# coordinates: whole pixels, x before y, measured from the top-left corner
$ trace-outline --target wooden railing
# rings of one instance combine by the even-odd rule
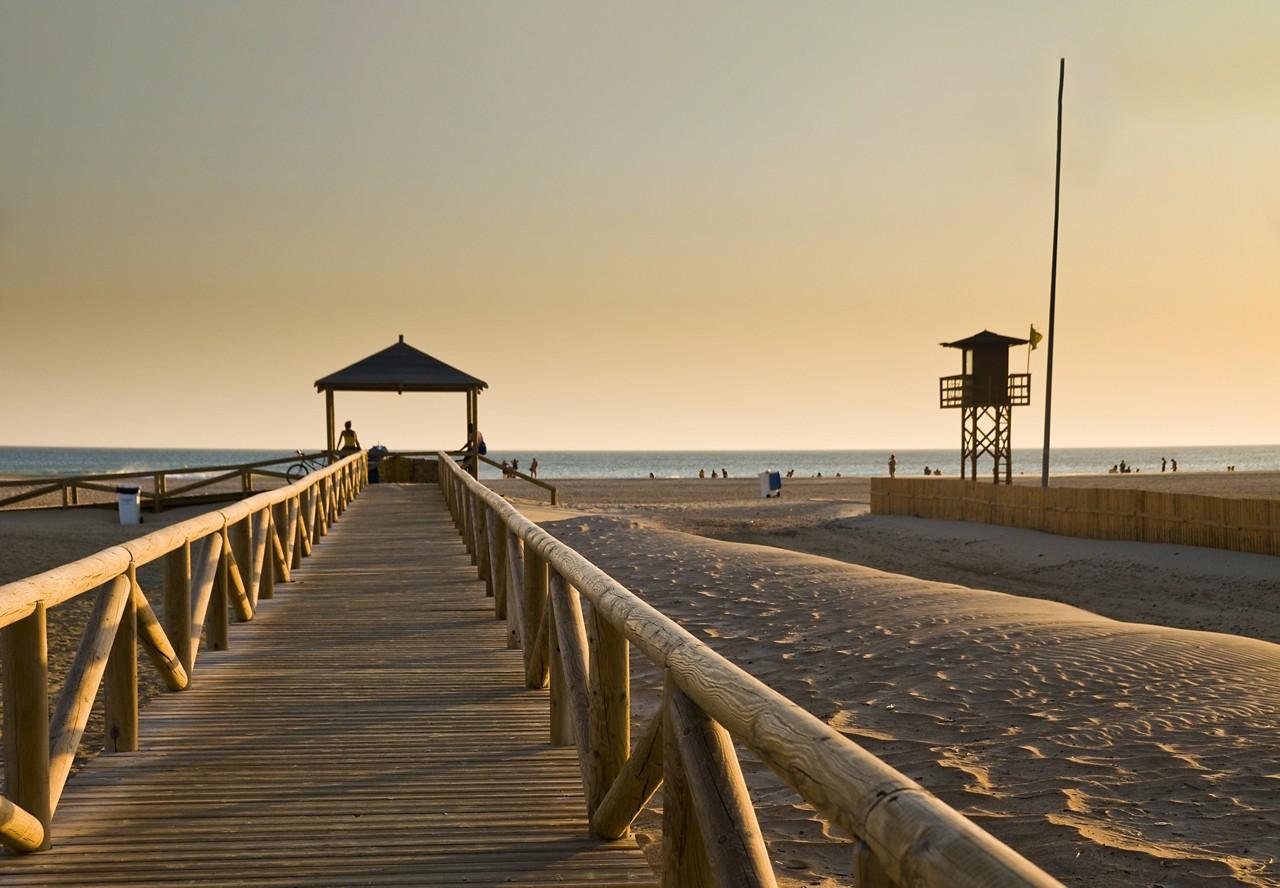
[[[0,508],[58,493],[63,508],[79,505],[81,491],[115,494],[117,486],[129,481],[138,486],[140,499],[154,511],[159,512],[167,505],[195,502],[198,491],[203,491],[209,499],[229,498],[225,492],[210,489],[238,479],[241,496],[253,494],[255,478],[287,479],[287,467],[305,460],[328,462],[331,456],[328,452],[321,451],[242,464],[155,470],[49,477],[38,476],[28,478],[0,480]],[[3,495],[6,490],[15,492]]]
[[[35,576],[0,586],[0,643],[3,677],[5,795],[0,798],[0,844],[20,852],[38,851],[50,846],[50,825],[85,730],[98,689],[104,687],[107,752],[129,752],[138,750],[138,643],[142,644],[168,691],[184,690],[195,666],[203,632],[209,649],[222,650],[228,646],[229,609],[239,621],[252,620],[260,599],[272,597],[275,583],[285,581],[367,481],[367,456],[361,452],[320,470],[289,486],[268,491]],[[48,610],[94,590],[98,592],[84,633],[50,718],[46,618]],[[137,579],[138,567],[163,558],[163,624]]]
[[[550,688],[551,742],[577,746],[591,834],[604,839],[620,839],[659,786],[663,786],[663,878],[666,885],[767,886],[777,884],[734,750],[733,740],[746,745],[827,820],[854,840],[854,884],[861,886],[1055,886],[1059,883],[908,778],[715,652],[574,551],[531,522],[442,454],[441,489],[494,604],[496,618],[507,620],[509,646],[523,651],[527,687]],[[663,704],[632,746],[630,735],[629,643],[664,672]]]
[[[1128,488],[1010,486],[951,479],[871,478],[871,513],[978,522],[1086,538],[1201,546],[1268,555],[1280,555],[1280,499],[1231,498]]]

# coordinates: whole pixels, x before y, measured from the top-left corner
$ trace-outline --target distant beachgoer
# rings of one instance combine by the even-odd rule
[[[1165,472],[1167,467],[1167,459],[1162,457],[1161,462],[1161,472]]]
[[[513,473],[518,472],[518,459],[513,458],[511,461],[511,466]]]
[[[1177,459],[1171,459],[1171,471],[1176,473],[1178,469]]]
[[[701,479],[705,479],[706,475],[705,469],[700,469],[699,472],[698,477]]]
[[[930,476],[932,473],[930,468],[926,465],[924,468],[923,474],[926,476]]]
[[[511,478],[510,466],[508,461],[504,459],[501,463],[501,467],[502,473],[503,478]]]
[[[532,459],[529,468],[529,473],[530,477],[535,478],[537,477],[538,467],[538,461],[536,457]]]
[[[896,456],[891,454],[888,461],[889,475],[891,479],[895,477],[896,471]]]
[[[788,470],[785,477],[789,479],[794,477],[795,469],[793,468]]]
[[[463,449],[469,453],[473,448],[481,455],[487,455],[487,447],[482,433],[478,433],[473,423],[468,425],[467,440],[464,445]]]
[[[728,469],[722,468],[721,473],[723,478],[726,479],[729,477],[727,470]]]
[[[649,479],[655,479],[655,474],[652,472],[650,472],[649,475]]]
[[[942,473],[941,473],[940,469],[936,469],[932,472],[934,476],[941,476]]]
[[[717,479],[718,477],[717,471],[713,469],[711,475],[712,479]]]
[[[1115,474],[1119,472],[1119,467],[1114,464],[1108,472],[1110,474]]]
[[[352,427],[351,421],[346,421],[345,426],[340,435],[340,455],[348,455],[358,452],[362,449],[356,432]]]

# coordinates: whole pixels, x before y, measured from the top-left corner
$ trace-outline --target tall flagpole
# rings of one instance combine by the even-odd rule
[[[1053,361],[1055,335],[1056,277],[1057,266],[1062,146],[1062,115],[1063,87],[1065,75],[1065,57],[1060,62],[1060,72],[1058,96],[1057,129],[1057,150],[1055,174],[1055,197],[1052,252],[1049,315],[1047,333],[1047,355],[1044,436],[1042,470],[1042,487],[1049,487],[1051,405],[1052,399]]]

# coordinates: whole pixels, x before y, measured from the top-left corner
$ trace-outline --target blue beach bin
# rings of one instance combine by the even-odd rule
[[[762,497],[766,498],[775,497],[780,497],[781,487],[781,476],[780,472],[769,470],[759,473],[760,488]]]

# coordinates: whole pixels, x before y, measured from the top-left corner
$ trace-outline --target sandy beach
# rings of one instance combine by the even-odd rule
[[[869,515],[867,478],[788,480],[781,499],[763,500],[755,480],[558,481],[562,508],[547,508],[545,494],[518,480],[491,484],[546,527],[720,652],[913,778],[1068,885],[1280,885],[1280,564],[1272,557],[1182,547],[1080,540],[982,525]],[[746,754],[743,763],[780,878],[788,886],[848,884],[849,852],[798,798]],[[140,530],[121,527],[110,510],[0,512],[0,582],[24,576],[113,544]],[[1055,479],[1055,483],[1176,483],[1182,489],[1236,496],[1280,496],[1280,473],[1161,477],[1107,476]],[[637,720],[652,709],[659,689],[653,669],[634,661]],[[657,850],[660,798],[636,823],[639,838]],[[176,511],[146,518],[170,523],[186,516]]]
[[[1185,547],[1081,540],[991,526],[869,515],[866,478],[786,481],[781,500],[761,500],[755,482],[569,482],[559,486],[567,515],[529,505],[548,529],[737,663],[913,778],[1068,885],[1280,885],[1280,647],[1280,564],[1270,557]],[[749,761],[743,761],[780,877],[789,885],[828,885],[848,880],[848,852],[825,837],[824,827],[772,774]],[[1221,474],[1164,479],[1181,490],[1236,496],[1276,496],[1280,476]],[[661,820],[653,809],[636,824],[643,838],[656,838]],[[1134,485],[1138,478],[1063,478],[1065,483]],[[656,676],[637,660],[636,680],[656,696]],[[530,495],[512,481],[494,485],[513,498]]]

